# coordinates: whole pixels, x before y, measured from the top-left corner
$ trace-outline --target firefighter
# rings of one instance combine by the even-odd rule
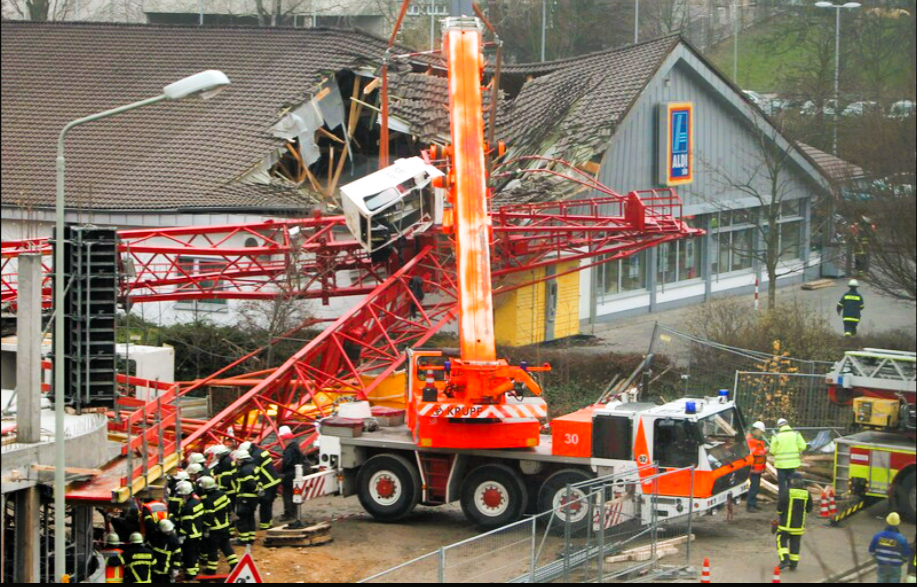
[[[152,583],[151,574],[154,557],[152,552],[144,545],[143,536],[138,532],[133,532],[130,537],[130,543],[124,553],[125,583]]]
[[[200,479],[198,486],[204,506],[204,535],[202,565],[205,572],[212,574],[217,571],[220,550],[231,568],[238,562],[238,558],[235,554],[230,544],[230,505],[229,498],[218,488],[215,480],[208,475]]]
[[[194,494],[193,486],[190,481],[182,481],[177,488],[178,493],[183,499],[178,518],[181,542],[184,573],[186,580],[194,579],[199,572],[199,560],[201,547],[204,506],[198,496]]]
[[[241,443],[240,448],[248,451],[259,468],[261,488],[259,496],[260,513],[259,517],[261,530],[270,529],[273,523],[273,504],[276,499],[280,478],[273,464],[273,458],[269,452],[257,445],[250,442]]]
[[[901,569],[914,554],[903,535],[899,532],[900,518],[899,513],[893,512],[886,517],[886,528],[875,535],[870,543],[868,551],[875,558],[877,565],[877,583],[901,583]]]
[[[857,290],[859,284],[856,279],[851,279],[848,284],[850,289],[841,297],[837,304],[837,314],[842,315],[844,324],[844,332],[845,336],[855,336],[857,333],[857,328],[861,318],[861,313],[865,306],[863,297]]]
[[[155,500],[151,500],[142,504],[140,508],[141,531],[145,537],[149,537],[152,532],[156,531],[160,521],[167,519],[168,515],[167,505],[161,501]]]
[[[759,490],[761,477],[766,467],[767,446],[764,438],[765,426],[763,422],[757,421],[752,426],[746,440],[753,459],[750,477],[750,485],[747,497],[747,512],[752,513],[758,511],[757,506],[757,495]]]
[[[196,484],[199,479],[204,475],[204,466],[199,463],[193,463],[188,465],[188,466],[185,470],[187,473],[192,484]]]
[[[240,543],[249,547],[255,542],[255,511],[258,505],[258,498],[261,491],[259,467],[247,450],[236,450],[238,472],[236,480],[237,494],[237,514],[239,518],[237,526]]]
[[[122,543],[117,533],[113,532],[106,537],[106,547],[100,552],[105,562],[105,583],[124,583],[124,568],[125,562],[123,557],[124,551],[120,548]]]
[[[774,457],[774,464],[778,474],[778,494],[787,490],[787,480],[801,464],[801,453],[806,450],[807,445],[801,434],[790,427],[786,419],[780,418],[777,423],[778,431],[771,443],[771,452]]]
[[[182,501],[181,497],[177,492],[177,487],[180,482],[190,480],[189,475],[184,471],[179,471],[168,478],[166,486],[167,496],[166,500],[169,518],[175,519],[179,512]]]
[[[215,480],[220,490],[226,494],[230,501],[232,511],[235,511],[236,489],[235,485],[236,471],[236,466],[230,454],[230,450],[225,445],[220,444],[213,446],[212,453],[211,475]]]
[[[792,571],[796,570],[799,562],[799,556],[802,537],[805,531],[806,514],[812,511],[813,506],[808,490],[804,488],[801,477],[794,473],[790,478],[788,489],[780,492],[777,506],[779,518],[776,525],[776,536],[777,550],[780,561],[780,569],[788,568]]]
[[[296,509],[293,500],[293,486],[295,475],[295,466],[303,463],[303,456],[298,443],[294,439],[291,429],[287,426],[281,426],[278,432],[279,439],[284,445],[281,468],[282,484],[283,515],[280,521],[289,521],[297,518]]]
[[[179,539],[174,530],[174,523],[167,518],[159,522],[157,528],[148,534],[149,545],[154,554],[154,564],[152,570],[152,582],[157,583],[172,583],[181,567],[181,545]]]

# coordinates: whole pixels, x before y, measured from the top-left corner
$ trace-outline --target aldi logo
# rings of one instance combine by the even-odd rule
[[[693,182],[693,166],[694,162],[693,153],[693,128],[694,124],[693,109],[693,103],[687,102],[676,102],[662,105],[660,115],[658,153],[660,176],[659,180],[661,184],[668,186],[687,184]]]

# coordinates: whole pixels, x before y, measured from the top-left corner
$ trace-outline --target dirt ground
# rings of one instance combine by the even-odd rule
[[[312,501],[302,506],[302,519],[312,522],[332,520],[333,542],[314,547],[264,547],[260,535],[251,553],[266,583],[310,583],[355,582],[407,561],[478,534],[473,525],[466,521],[457,505],[435,508],[419,507],[411,517],[398,524],[376,524],[362,509],[356,498],[331,497]],[[713,582],[769,583],[777,559],[769,522],[775,517],[772,503],[758,513],[748,515],[740,505],[732,522],[726,522],[724,514],[699,518],[692,529],[697,539],[691,544],[691,562],[699,569],[705,557],[710,558]],[[799,570],[794,573],[784,572],[783,582],[817,582],[828,575],[851,568],[869,559],[867,548],[872,536],[884,527],[885,504],[879,504],[848,521],[847,528],[831,528],[815,515],[809,518]],[[904,522],[900,530],[911,540],[915,534],[915,526]],[[436,576],[417,579],[434,582]],[[219,572],[227,572],[223,564]]]

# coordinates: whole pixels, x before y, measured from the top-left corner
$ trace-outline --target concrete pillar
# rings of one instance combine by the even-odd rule
[[[41,255],[29,253],[18,256],[17,344],[17,442],[34,443],[40,441],[41,339],[41,313],[42,307],[41,292],[42,286]]]
[[[14,581],[18,583],[40,583],[39,572],[40,553],[39,540],[39,495],[37,485],[29,488],[15,492],[14,514],[15,528],[15,571]]]

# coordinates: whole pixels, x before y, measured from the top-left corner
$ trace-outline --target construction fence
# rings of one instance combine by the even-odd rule
[[[737,403],[748,421],[763,420],[769,426],[773,426],[778,418],[785,417],[796,427],[847,429],[852,423],[850,411],[828,401],[828,390],[825,376],[832,366],[830,362],[803,360],[785,356],[781,352],[765,353],[727,346],[657,325],[648,352],[655,355],[656,360],[645,380],[649,393],[643,396],[648,400],[657,397],[667,402],[685,396],[714,396],[720,388],[731,390]]]
[[[363,580],[364,583],[465,583],[488,582],[524,583],[571,582],[618,582],[692,578],[696,575],[688,564],[692,539],[690,511],[695,508],[694,499],[685,496],[677,506],[672,503],[680,498],[659,498],[659,486],[675,479],[694,487],[694,467],[660,473],[654,465],[566,486],[564,497],[556,500],[554,509],[438,550]],[[685,514],[668,515],[677,508]]]

